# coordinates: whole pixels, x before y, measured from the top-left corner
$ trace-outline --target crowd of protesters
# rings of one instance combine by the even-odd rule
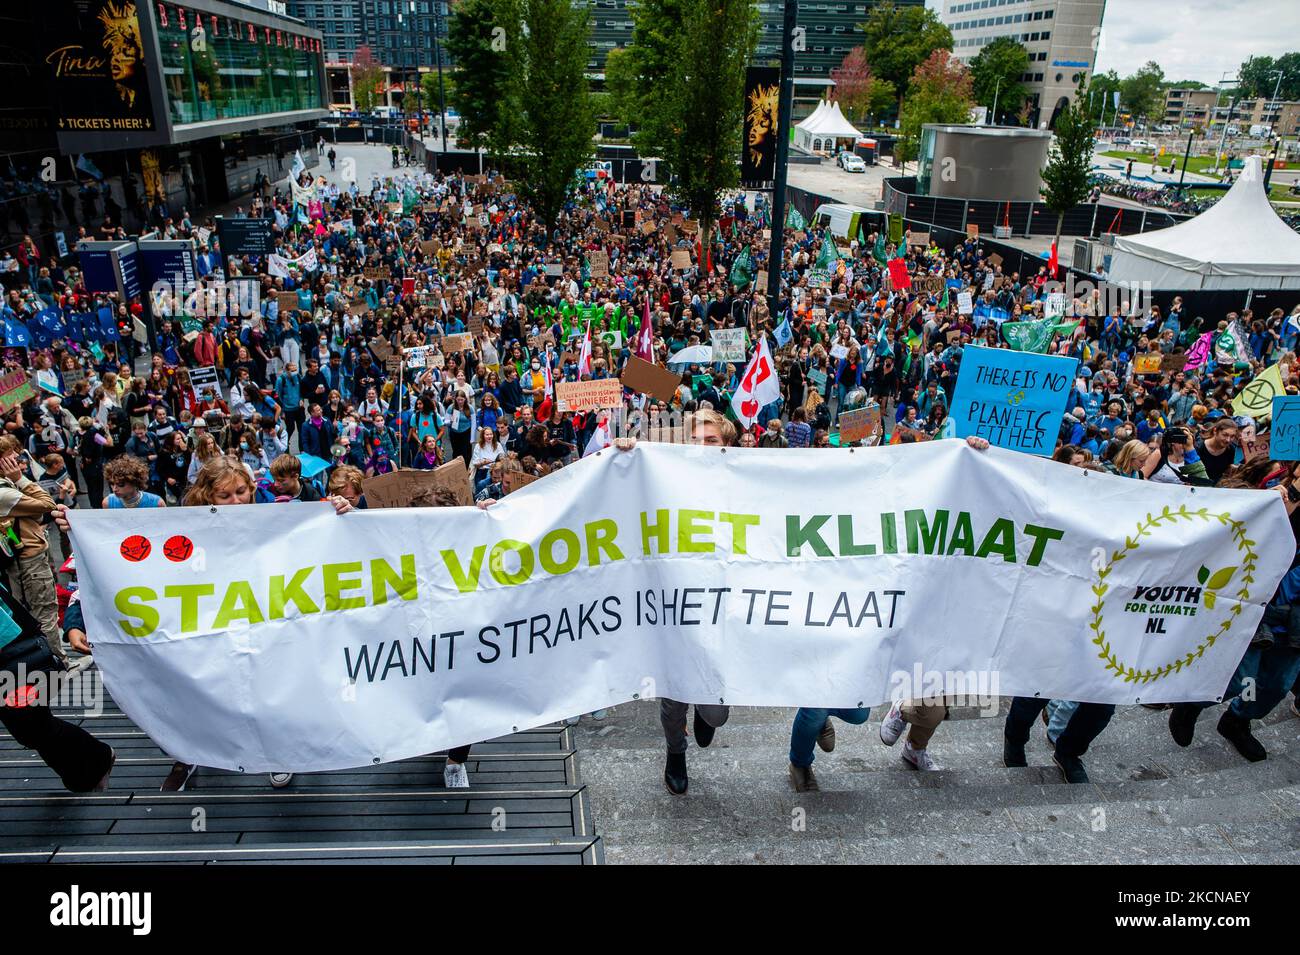
[[[147,304],[86,290],[76,254],[17,269],[1,256],[6,375],[23,372],[33,393],[1,404],[0,510],[10,542],[9,587],[46,637],[53,668],[91,650],[75,597],[59,625],[53,562],[68,552],[65,509],[330,501],[340,513],[367,506],[365,483],[400,468],[437,469],[459,457],[468,471],[469,495],[484,505],[506,494],[511,472],[537,479],[623,437],[620,448],[655,437],[763,447],[823,448],[841,444],[838,420],[849,410],[876,407],[882,423],[863,445],[952,438],[949,408],[967,347],[1025,347],[1012,326],[1033,332],[1037,350],[1074,358],[1078,372],[1053,456],[1061,463],[1139,480],[1281,492],[1290,513],[1300,498],[1294,465],[1269,458],[1267,424],[1232,407],[1244,384],[1276,365],[1291,393],[1300,320],[1295,314],[1200,316],[1182,306],[1111,309],[1098,293],[1058,299],[1046,262],[1033,275],[1009,272],[973,238],[948,248],[868,230],[850,239],[799,217],[773,224],[762,197],[726,196],[711,224],[672,203],[661,189],[580,176],[554,224],[543,222],[501,175],[405,175],[340,186],[304,174],[256,200],[250,214],[273,219],[276,257],[237,256],[219,248],[214,222],[166,222],[173,235],[194,240],[198,287],[151,289]],[[1292,624],[1300,570],[1293,566],[1267,611],[1228,693],[1218,730],[1249,760],[1265,758],[1249,725],[1281,702],[1300,674],[1300,625]],[[112,753],[22,714],[21,700],[5,700],[0,715],[77,789],[103,784]],[[746,364],[677,353],[713,346],[713,332],[740,327],[774,355],[781,396],[740,422],[730,410]],[[575,412],[562,406],[559,383],[620,377],[634,357],[680,374],[680,383],[653,396],[623,389],[624,408]],[[1080,758],[1110,719],[1115,707],[1054,700],[1044,714],[1057,762],[1068,781],[1087,780]],[[884,713],[879,735],[886,745],[905,737],[903,760],[920,771],[939,767],[928,746],[948,710],[944,700],[905,700]],[[789,769],[796,789],[815,789],[813,747],[834,748],[833,718],[862,724],[869,712],[804,708],[794,718]],[[664,701],[668,790],[686,792],[686,706]],[[1006,765],[1024,765],[1029,726],[1047,700],[1015,700],[1006,722]],[[1189,745],[1201,702],[1172,707],[1169,728],[1180,745]],[[694,737],[706,746],[727,714],[696,709]],[[463,749],[448,760],[447,786],[468,786]],[[774,307],[757,288],[778,267],[782,292]],[[765,252],[773,227],[784,235],[784,260],[775,266]],[[163,788],[184,788],[194,768],[178,763]],[[624,431],[621,411],[647,413]],[[897,287],[899,259],[911,280]]]

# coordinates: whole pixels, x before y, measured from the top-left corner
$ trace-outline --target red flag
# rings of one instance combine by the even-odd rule
[[[1049,270],[1052,278],[1056,280],[1058,273],[1058,257],[1056,241],[1052,241],[1049,259]]]
[[[911,284],[910,274],[909,274],[906,261],[900,258],[889,261],[888,266],[891,280],[896,290],[902,290],[910,288]]]
[[[644,312],[638,334],[635,350],[636,355],[646,361],[654,362],[653,339],[653,331],[650,307],[650,293],[647,288]]]

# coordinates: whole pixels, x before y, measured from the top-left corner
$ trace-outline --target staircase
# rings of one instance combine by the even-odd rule
[[[735,708],[707,751],[692,745],[687,755],[691,789],[685,797],[671,797],[662,782],[665,749],[655,701],[620,706],[601,722],[584,719],[576,729],[591,806],[609,863],[1168,863],[1300,863],[1300,723],[1284,701],[1254,732],[1270,753],[1264,762],[1247,764],[1215,730],[1221,707],[1203,713],[1191,748],[1178,748],[1167,731],[1167,712],[1123,706],[1084,758],[1092,783],[1073,787],[1063,782],[1038,722],[1027,748],[1030,767],[1010,770],[1001,764],[1002,730],[1008,700],[996,717],[981,717],[975,709],[954,709],[929,746],[942,771],[922,775],[901,763],[902,741],[888,749],[877,736],[883,706],[860,728],[835,721],[839,743],[830,755],[818,750],[814,767],[822,792],[796,794],[788,778],[788,748],[793,709]]]
[[[442,786],[443,755],[433,755],[353,770],[296,775],[288,787],[274,790],[264,775],[200,769],[185,792],[164,794],[157,790],[173,762],[107,698],[99,715],[55,707],[55,713],[84,727],[117,750],[117,761],[107,793],[70,795],[39,757],[0,730],[0,862],[109,863],[271,863],[522,864],[597,864],[604,860],[600,840],[594,834],[586,790],[579,779],[571,727],[548,725],[474,746],[468,762],[470,790],[447,790]],[[80,673],[79,680],[95,679],[92,670]]]

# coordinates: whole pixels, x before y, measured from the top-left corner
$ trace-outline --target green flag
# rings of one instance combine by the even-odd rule
[[[1079,322],[1055,323],[1050,319],[1002,322],[1001,331],[1003,336],[1013,350],[1045,354],[1057,334],[1071,334]]]
[[[937,307],[940,309],[947,309],[949,306],[949,287],[945,284],[942,297]]]
[[[408,188],[404,191],[402,201],[404,215],[409,215],[419,203],[416,193]]]
[[[872,252],[873,256],[880,265],[887,266],[888,259],[885,238],[883,233],[878,233]]]
[[[840,258],[839,252],[831,238],[828,236],[824,238],[814,269],[820,271],[829,271],[833,268],[833,264]]]
[[[805,230],[807,223],[806,219],[802,215],[793,205],[787,206],[786,222],[786,226],[798,230]]]
[[[736,259],[730,274],[730,283],[738,288],[742,288],[752,280],[754,269],[748,244]]]

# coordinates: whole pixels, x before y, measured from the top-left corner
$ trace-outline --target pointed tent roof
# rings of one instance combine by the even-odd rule
[[[840,137],[860,137],[860,132],[847,121],[840,111],[838,103],[829,103],[824,101],[819,107],[801,126],[807,133],[821,136]]]
[[[1247,157],[1241,175],[1223,198],[1204,212],[1187,221],[1165,229],[1114,239],[1115,249],[1158,262],[1165,266],[1210,275],[1271,276],[1300,276],[1300,235],[1285,224],[1273,209],[1264,190],[1261,158]]]
[[[799,123],[796,124],[797,128],[809,129],[817,123],[826,110],[828,103],[822,100],[811,114]]]

